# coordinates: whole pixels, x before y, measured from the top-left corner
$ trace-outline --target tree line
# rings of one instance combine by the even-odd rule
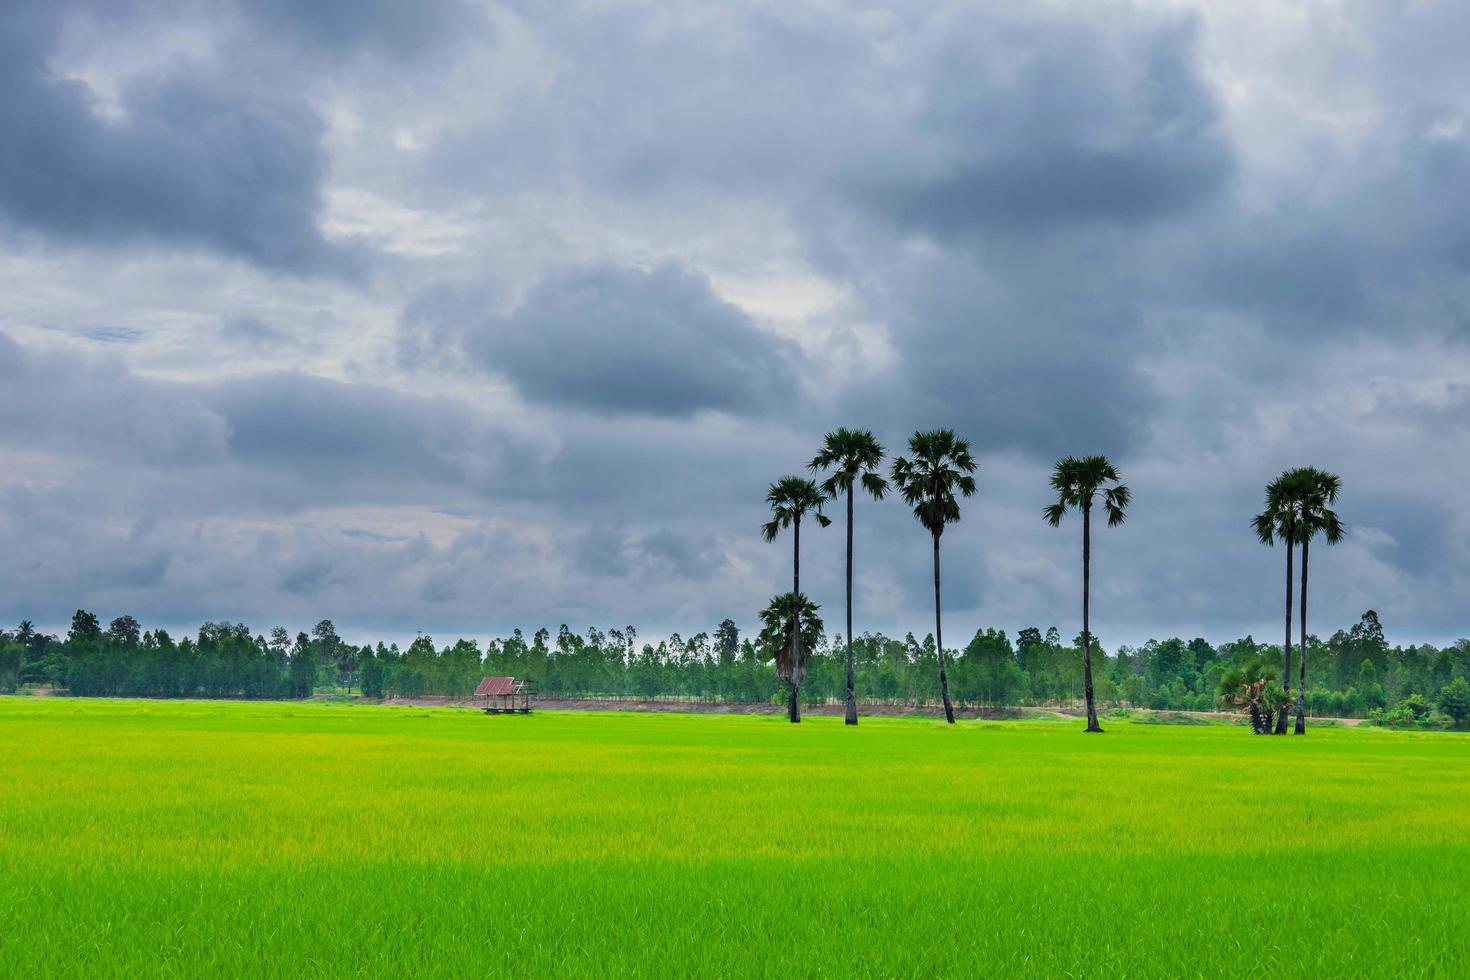
[[[708,632],[640,643],[636,628],[514,632],[483,644],[466,638],[443,646],[422,635],[402,650],[395,644],[354,645],[342,639],[329,619],[293,637],[284,627],[257,634],[243,624],[205,623],[195,635],[175,639],[165,629],[143,630],[132,616],[117,617],[105,629],[94,613],[77,611],[65,638],[41,634],[28,622],[0,634],[0,689],[41,686],[92,696],[301,698],[332,690],[375,698],[435,695],[466,697],[485,674],[525,677],[546,697],[672,698],[736,704],[790,699],[777,662],[786,644],[783,617],[764,621],[756,635],[744,635],[730,618]],[[1445,647],[1389,645],[1376,612],[1368,611],[1356,625],[1323,639],[1309,635],[1304,710],[1310,716],[1377,718],[1391,724],[1470,723],[1470,639]],[[1094,700],[1105,708],[1205,711],[1234,702],[1230,687],[1240,675],[1280,660],[1283,648],[1247,637],[1216,646],[1202,638],[1171,638],[1109,651],[1093,636]],[[1013,636],[996,628],[979,629],[963,647],[946,649],[952,702],[960,708],[1071,707],[1086,703],[1082,636],[1065,641],[1057,628],[1026,627]],[[864,633],[852,638],[853,681],[863,703],[914,706],[943,704],[934,635]],[[803,704],[845,704],[849,687],[846,636],[826,633],[819,607],[804,598],[805,682],[799,687]]]
[[[963,649],[951,650],[942,641],[941,541],[945,529],[961,519],[960,501],[977,493],[977,464],[968,442],[947,429],[915,432],[884,474],[886,451],[870,431],[840,428],[828,433],[806,468],[822,480],[789,475],[770,485],[766,497],[771,517],[760,529],[768,543],[792,531],[792,590],[775,595],[760,614],[762,630],[744,642],[727,618],[713,633],[636,646],[636,629],[591,630],[585,638],[561,626],[553,645],[549,631],[492,640],[484,651],[466,639],[440,651],[424,636],[400,652],[396,646],[355,647],[342,641],[329,619],[293,639],[283,627],[254,638],[244,624],[210,623],[177,643],[162,629],[144,633],[131,615],[118,618],[104,631],[94,614],[78,610],[66,640],[39,636],[28,622],[0,636],[0,687],[49,682],[79,693],[173,696],[306,697],[321,685],[358,687],[365,696],[468,695],[484,672],[519,675],[553,695],[685,697],[730,701],[773,700],[784,687],[789,720],[800,722],[800,705],[842,699],[847,724],[856,725],[858,701],[942,705],[947,722],[955,720],[955,702],[978,706],[1069,704],[1081,693],[1089,732],[1101,732],[1097,705],[1205,710],[1225,704],[1245,709],[1257,734],[1284,734],[1293,708],[1297,735],[1310,715],[1375,717],[1391,723],[1423,724],[1437,707],[1441,717],[1463,725],[1467,711],[1466,640],[1441,651],[1429,646],[1389,651],[1375,612],[1325,644],[1308,634],[1309,547],[1315,538],[1336,545],[1347,531],[1335,509],[1342,488],[1338,476],[1312,467],[1290,468],[1266,486],[1266,508],[1250,522],[1261,543],[1286,546],[1285,639],[1276,649],[1247,638],[1216,648],[1201,638],[1122,647],[1111,659],[1091,631],[1090,575],[1094,507],[1112,528],[1124,523],[1133,494],[1106,456],[1065,457],[1054,466],[1042,519],[1055,528],[1073,511],[1081,524],[1081,631],[1069,646],[1056,630],[1022,629],[1013,644],[1003,631],[980,630]],[[932,540],[935,630],[922,641],[853,633],[854,502],[859,490],[877,501],[896,491]],[[846,508],[846,631],[836,641],[826,636],[817,605],[800,591],[801,521],[830,526],[824,507],[839,498]],[[1300,553],[1300,589],[1294,606],[1294,558]],[[1297,646],[1293,640],[1293,610],[1300,612]]]

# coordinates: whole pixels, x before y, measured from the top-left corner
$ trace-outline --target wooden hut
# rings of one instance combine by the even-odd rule
[[[532,711],[531,703],[534,692],[526,682],[512,677],[497,677],[487,676],[482,679],[475,692],[476,698],[484,698],[484,712],[488,714],[528,714]]]

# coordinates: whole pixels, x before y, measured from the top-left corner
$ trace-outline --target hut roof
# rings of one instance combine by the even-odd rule
[[[475,696],[509,696],[514,694],[515,681],[513,677],[495,677],[487,676],[482,679],[475,692]]]

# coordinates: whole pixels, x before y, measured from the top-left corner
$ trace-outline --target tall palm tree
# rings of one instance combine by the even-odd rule
[[[772,519],[761,527],[765,541],[773,542],[782,528],[789,527],[793,528],[793,593],[794,598],[793,661],[799,664],[805,664],[801,649],[802,631],[800,624],[801,613],[800,566],[800,530],[802,517],[810,510],[821,527],[828,527],[832,521],[821,513],[825,498],[814,481],[796,476],[786,476],[770,486],[766,499],[771,508]],[[793,688],[790,715],[791,722],[799,722],[795,688]]]
[[[935,637],[940,675],[941,694],[947,722],[952,725],[955,720],[948,685],[945,655],[942,639],[940,539],[947,524],[959,522],[960,510],[956,493],[967,498],[976,492],[976,483],[972,474],[978,469],[967,440],[957,438],[952,430],[939,429],[926,432],[917,432],[910,438],[908,446],[909,457],[898,457],[892,462],[891,475],[895,487],[912,507],[914,515],[932,536],[936,625]]]
[[[826,434],[823,446],[808,466],[814,472],[832,470],[820,487],[827,496],[835,499],[839,493],[845,493],[847,516],[846,567],[846,650],[847,657],[845,725],[857,725],[857,715],[854,684],[852,605],[854,518],[854,490],[858,482],[876,500],[881,500],[888,489],[887,481],[879,473],[884,454],[883,448],[870,431],[839,428]]]
[[[1305,467],[1293,472],[1307,489],[1299,504],[1297,529],[1301,547],[1300,623],[1299,689],[1294,734],[1305,735],[1304,704],[1304,693],[1307,646],[1307,596],[1310,540],[1320,533],[1329,545],[1335,545],[1344,538],[1346,527],[1331,506],[1336,504],[1341,490],[1341,481],[1337,475],[1312,467]]]
[[[1095,497],[1101,492],[1110,527],[1123,524],[1131,497],[1130,489],[1121,483],[1117,469],[1106,456],[1094,455],[1081,458],[1069,456],[1057,462],[1050,483],[1058,495],[1058,501],[1043,512],[1052,527],[1058,527],[1068,507],[1080,510],[1083,517],[1083,622],[1084,688],[1087,716],[1087,732],[1103,732],[1097,720],[1091,660],[1090,607],[1090,539],[1091,511]]]
[[[1293,594],[1293,555],[1297,540],[1298,514],[1305,487],[1297,469],[1284,472],[1266,486],[1266,508],[1252,520],[1252,525],[1260,541],[1272,547],[1279,538],[1286,546],[1285,635],[1283,646],[1283,680],[1285,697],[1275,722],[1275,735],[1285,735],[1290,702],[1291,676]]]
[[[820,639],[824,626],[817,612],[818,606],[805,597],[800,600],[799,608],[793,593],[788,592],[774,597],[760,615],[763,627],[756,644],[766,659],[775,659],[778,679],[790,687],[788,718],[793,724],[800,721],[799,690],[805,674],[810,651]],[[800,622],[800,637],[796,626]]]

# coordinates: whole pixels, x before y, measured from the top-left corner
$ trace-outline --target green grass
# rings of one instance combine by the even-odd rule
[[[0,973],[7,976],[384,974],[911,975],[1470,975],[1470,737],[1344,729],[1267,740],[1227,726],[1173,727],[1113,722],[1107,736],[1088,737],[1070,722],[961,723],[867,719],[854,731],[825,716],[794,727],[775,717],[546,712],[527,717],[325,704],[104,701],[0,698]]]

